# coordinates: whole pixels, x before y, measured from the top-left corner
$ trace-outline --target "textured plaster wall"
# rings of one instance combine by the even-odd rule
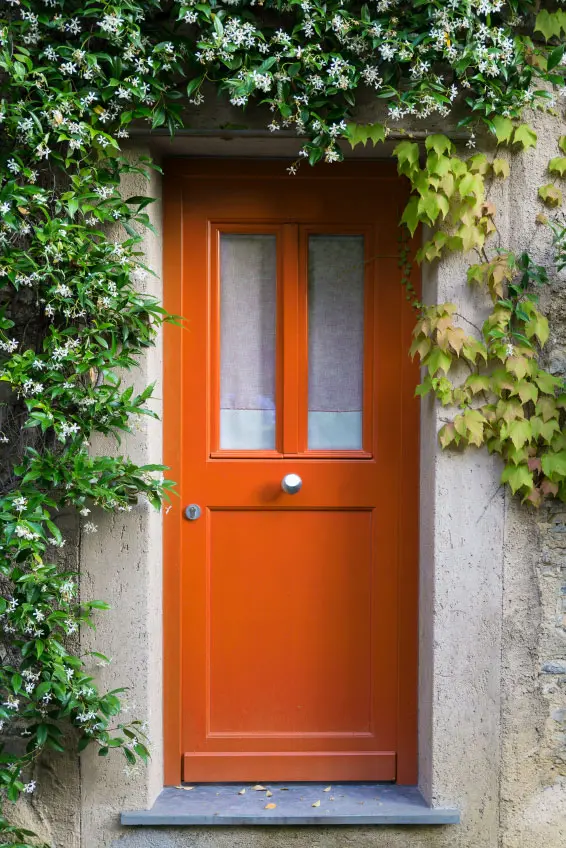
[[[161,788],[161,624],[161,534],[159,517],[144,505],[113,517],[97,516],[98,534],[81,538],[82,596],[110,599],[113,611],[100,615],[98,634],[83,634],[83,650],[98,648],[114,657],[111,667],[97,670],[104,686],[129,685],[130,714],[146,720],[153,745],[152,764],[135,775],[124,774],[121,757],[99,758],[91,751],[82,756],[79,772],[73,759],[53,766],[57,806],[41,794],[34,802],[32,823],[40,823],[49,843],[65,848],[175,848],[186,845],[199,848],[338,848],[402,848],[564,848],[566,837],[566,508],[555,505],[532,514],[501,490],[498,461],[475,449],[460,453],[441,453],[435,439],[444,414],[427,401],[423,402],[421,444],[420,786],[432,804],[456,804],[462,811],[462,825],[445,827],[168,829],[122,828],[117,824],[121,810],[149,807]],[[511,179],[493,189],[491,198],[497,207],[503,246],[527,247],[539,258],[548,257],[548,240],[535,222],[537,187],[549,180],[544,172],[549,158],[555,155],[555,122],[538,116],[539,146],[521,158],[513,157]],[[424,295],[430,302],[456,300],[466,319],[480,324],[486,307],[482,297],[465,289],[466,260],[452,256],[424,272]],[[297,143],[269,140],[237,141],[200,139],[157,145],[162,153],[275,156],[292,154]],[[554,335],[549,344],[549,363],[556,372],[566,373],[566,276],[552,281],[543,303],[553,318]],[[144,462],[161,460],[160,425],[147,420],[122,448]],[[139,386],[158,378],[156,410],[160,408],[161,353],[159,348],[149,352],[135,378]],[[150,207],[158,235],[148,235],[145,244],[148,263],[160,273],[160,206]],[[157,174],[150,185],[135,175],[128,178],[127,193],[160,195]],[[207,119],[208,127],[226,123],[231,117],[220,111]],[[160,295],[159,279],[149,281],[148,288]]]
[[[503,626],[501,821],[501,848],[557,848],[566,844],[566,510],[563,505],[553,504],[537,512],[524,509],[513,499],[506,495],[504,558]],[[536,204],[533,200],[539,186],[549,181],[545,164],[557,153],[554,123],[539,117],[533,121],[539,137],[537,149],[514,163],[508,187],[509,199],[506,209],[511,240],[516,249],[526,247],[539,262],[550,258],[551,254],[547,231],[535,223]],[[566,274],[555,276],[540,300],[551,321],[551,336],[547,345],[546,364],[555,373],[566,377]]]
[[[82,592],[85,597],[104,598],[110,602],[112,610],[99,616],[97,633],[83,632],[83,651],[98,649],[113,659],[107,668],[97,670],[101,685],[109,689],[126,686],[127,718],[139,718],[144,721],[151,742],[152,758],[147,768],[128,770],[121,755],[104,759],[97,756],[95,748],[88,750],[81,756],[81,848],[97,848],[109,845],[112,833],[116,833],[118,812],[128,806],[143,808],[151,804],[162,787],[162,686],[161,517],[145,501],[129,512],[91,516],[98,525],[98,533],[82,536]],[[141,463],[161,462],[161,424],[144,416],[134,433],[124,439],[119,450]],[[161,385],[161,346],[159,345],[144,356],[141,368],[123,377],[140,389],[155,380]],[[141,175],[131,174],[124,181],[124,196],[148,194],[159,199],[161,190],[160,179],[154,171],[149,183]],[[144,243],[146,262],[159,276],[161,272],[161,237],[149,232]],[[157,233],[161,232],[161,206],[159,202],[150,206],[148,210]],[[161,295],[160,276],[147,278],[145,291]],[[116,445],[103,441],[93,445],[93,450],[116,450]],[[161,390],[157,387],[153,407],[158,413],[161,409]],[[138,149],[137,154],[149,154],[147,150]]]

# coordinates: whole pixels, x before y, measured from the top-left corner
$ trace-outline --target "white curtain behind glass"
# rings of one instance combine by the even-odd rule
[[[220,240],[220,332],[221,340],[220,419],[220,448],[225,449],[273,449],[275,445],[275,338],[276,316],[276,237],[271,235],[255,235],[223,233]]]
[[[314,235],[309,237],[308,272],[308,332],[309,388],[308,443],[309,449],[334,449],[353,450],[362,448],[363,370],[364,324],[364,236]]]

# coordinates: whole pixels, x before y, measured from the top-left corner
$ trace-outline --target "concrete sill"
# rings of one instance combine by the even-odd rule
[[[332,785],[331,791],[325,792],[326,784],[268,784],[273,796],[267,797],[265,791],[254,791],[249,784],[244,795],[239,795],[243,784],[202,784],[189,791],[172,787],[165,787],[150,810],[123,812],[120,824],[130,826],[222,826],[233,825],[240,826],[355,825],[435,825],[456,824],[460,822],[459,810],[452,808],[430,808],[417,788],[387,784],[353,783]],[[272,809],[264,809],[269,802],[277,805]],[[312,807],[319,800],[320,806]]]

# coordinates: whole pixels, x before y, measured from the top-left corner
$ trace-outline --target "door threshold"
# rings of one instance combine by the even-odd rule
[[[372,825],[434,825],[457,824],[461,821],[457,808],[443,807],[429,807],[417,787],[377,783],[346,783],[329,785],[320,783],[261,784],[265,789],[255,790],[252,784],[207,783],[193,786],[165,787],[150,810],[123,812],[120,824],[128,826],[231,826]]]

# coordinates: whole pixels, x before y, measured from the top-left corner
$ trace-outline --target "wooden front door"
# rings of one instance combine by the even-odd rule
[[[362,163],[302,169],[297,177],[288,176],[283,163],[240,162],[233,164],[209,160],[170,164],[165,210],[167,308],[185,318],[185,327],[167,330],[164,380],[166,396],[165,450],[180,496],[165,518],[165,654],[167,779],[193,781],[373,780],[415,782],[418,408],[412,394],[419,374],[407,356],[413,319],[399,278],[397,233],[406,191],[390,167]],[[183,512],[189,503],[199,506],[200,517],[189,521]]]

